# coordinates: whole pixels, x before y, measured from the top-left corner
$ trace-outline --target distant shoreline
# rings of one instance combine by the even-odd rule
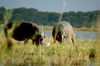
[[[100,29],[96,28],[87,28],[83,27],[81,28],[73,28],[75,32],[76,31],[97,31],[95,32],[100,31]],[[53,28],[53,26],[43,26],[43,30],[46,31],[51,31]],[[39,27],[41,27],[40,25]]]
[[[76,31],[100,31],[100,29],[96,28],[89,28],[84,27],[80,28],[73,28],[75,32]],[[52,31],[53,27],[54,26],[43,26],[43,30],[46,31]],[[3,30],[4,25],[0,25],[0,30]],[[42,28],[42,26],[39,26],[39,28]]]

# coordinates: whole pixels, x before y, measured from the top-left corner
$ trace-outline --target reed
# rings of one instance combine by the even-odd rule
[[[91,56],[91,52],[94,56],[95,55],[95,51],[94,46],[96,44],[96,40],[86,39],[82,40],[84,39],[76,39],[76,44],[75,46],[68,41],[67,44],[61,43],[63,44],[59,44],[57,41],[56,45],[56,49],[55,46],[55,44],[53,42],[53,38],[46,37],[45,40],[47,42],[49,42],[50,40],[51,44],[50,46],[41,46],[43,45],[37,46],[32,44],[31,40],[29,40],[29,42],[25,45],[18,41],[13,40],[14,42],[12,50],[10,50],[10,52],[7,51],[6,46],[6,40],[5,42],[6,38],[3,36],[5,35],[0,35],[0,40],[1,38],[0,43],[0,65],[33,65],[37,66],[42,65],[46,66],[50,65],[65,66],[72,66],[72,65],[74,66],[83,64],[89,61],[89,57],[94,57],[92,56]],[[55,54],[56,52],[56,56]]]
[[[4,35],[3,31],[0,35],[0,65],[3,66],[7,65],[10,66],[17,66],[15,65],[20,66],[18,65],[23,66],[29,66],[27,65],[34,66],[32,65],[37,66],[43,66],[41,65],[46,66],[72,66],[81,65],[85,63],[85,66],[88,64],[89,63],[87,63],[90,57],[95,57],[95,50],[94,45],[96,44],[96,40],[86,39],[82,40],[84,39],[76,39],[76,45],[71,44],[69,40],[67,43],[68,44],[63,44],[65,43],[59,44],[57,41],[56,45],[53,42],[53,38],[46,37],[45,40],[47,42],[51,41],[51,45],[49,46],[43,46],[41,45],[37,46],[32,44],[31,40],[29,40],[29,42],[25,45],[18,41],[13,40],[14,43],[12,48],[9,52],[9,49],[7,49],[7,41]],[[4,15],[5,25],[8,22],[11,17],[11,16],[8,15],[9,18],[7,18],[7,14],[5,17]],[[10,13],[11,15],[12,10]],[[56,48],[54,47],[56,46]]]

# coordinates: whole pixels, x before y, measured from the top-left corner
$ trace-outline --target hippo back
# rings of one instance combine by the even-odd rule
[[[60,25],[59,28],[60,29],[62,30],[58,30],[61,31],[62,34],[67,36],[69,39],[74,33],[72,26],[67,22],[63,21],[64,22],[60,22],[61,27]]]
[[[7,30],[11,30],[13,28],[14,29],[12,35],[12,37],[16,40],[22,41],[23,40],[26,38],[31,38],[31,36],[35,35],[35,32],[39,31],[39,30],[38,26],[34,23],[30,22],[12,22],[8,23],[8,24],[4,26],[4,31],[7,38],[8,31],[7,33]],[[13,26],[14,24],[14,28]]]

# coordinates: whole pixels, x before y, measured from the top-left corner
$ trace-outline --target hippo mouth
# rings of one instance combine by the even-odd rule
[[[58,35],[57,34],[56,40],[59,40],[57,41],[62,42],[62,37]]]
[[[42,44],[43,44],[42,40],[43,42],[43,38],[42,38],[39,40],[32,39],[32,43],[37,45]]]
[[[44,41],[45,42],[40,42],[33,39],[32,41],[34,45],[35,43],[37,45],[42,44],[48,46],[50,45],[50,41],[49,43],[47,43]],[[40,39],[40,40],[44,40],[42,39],[44,38]]]
[[[39,45],[39,41],[33,39],[32,42],[34,44]]]

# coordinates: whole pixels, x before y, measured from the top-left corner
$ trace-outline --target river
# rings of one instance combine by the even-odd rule
[[[76,31],[74,32],[75,34],[75,38],[83,39],[90,38],[88,39],[93,39],[97,38],[97,33],[99,32],[91,31]],[[52,37],[52,31],[44,31],[46,37]],[[0,34],[1,32],[3,30],[0,30]]]
[[[88,39],[93,39],[97,38],[97,33],[99,32],[91,31],[76,31],[74,32],[75,34],[75,38],[83,39],[90,38]],[[44,31],[46,37],[52,37],[52,31]],[[0,30],[0,34],[1,32],[3,30]]]
[[[97,38],[97,32],[93,31],[76,31],[74,32],[75,34],[75,38],[86,39],[86,38],[93,39]],[[46,37],[52,37],[52,31],[44,31]]]

